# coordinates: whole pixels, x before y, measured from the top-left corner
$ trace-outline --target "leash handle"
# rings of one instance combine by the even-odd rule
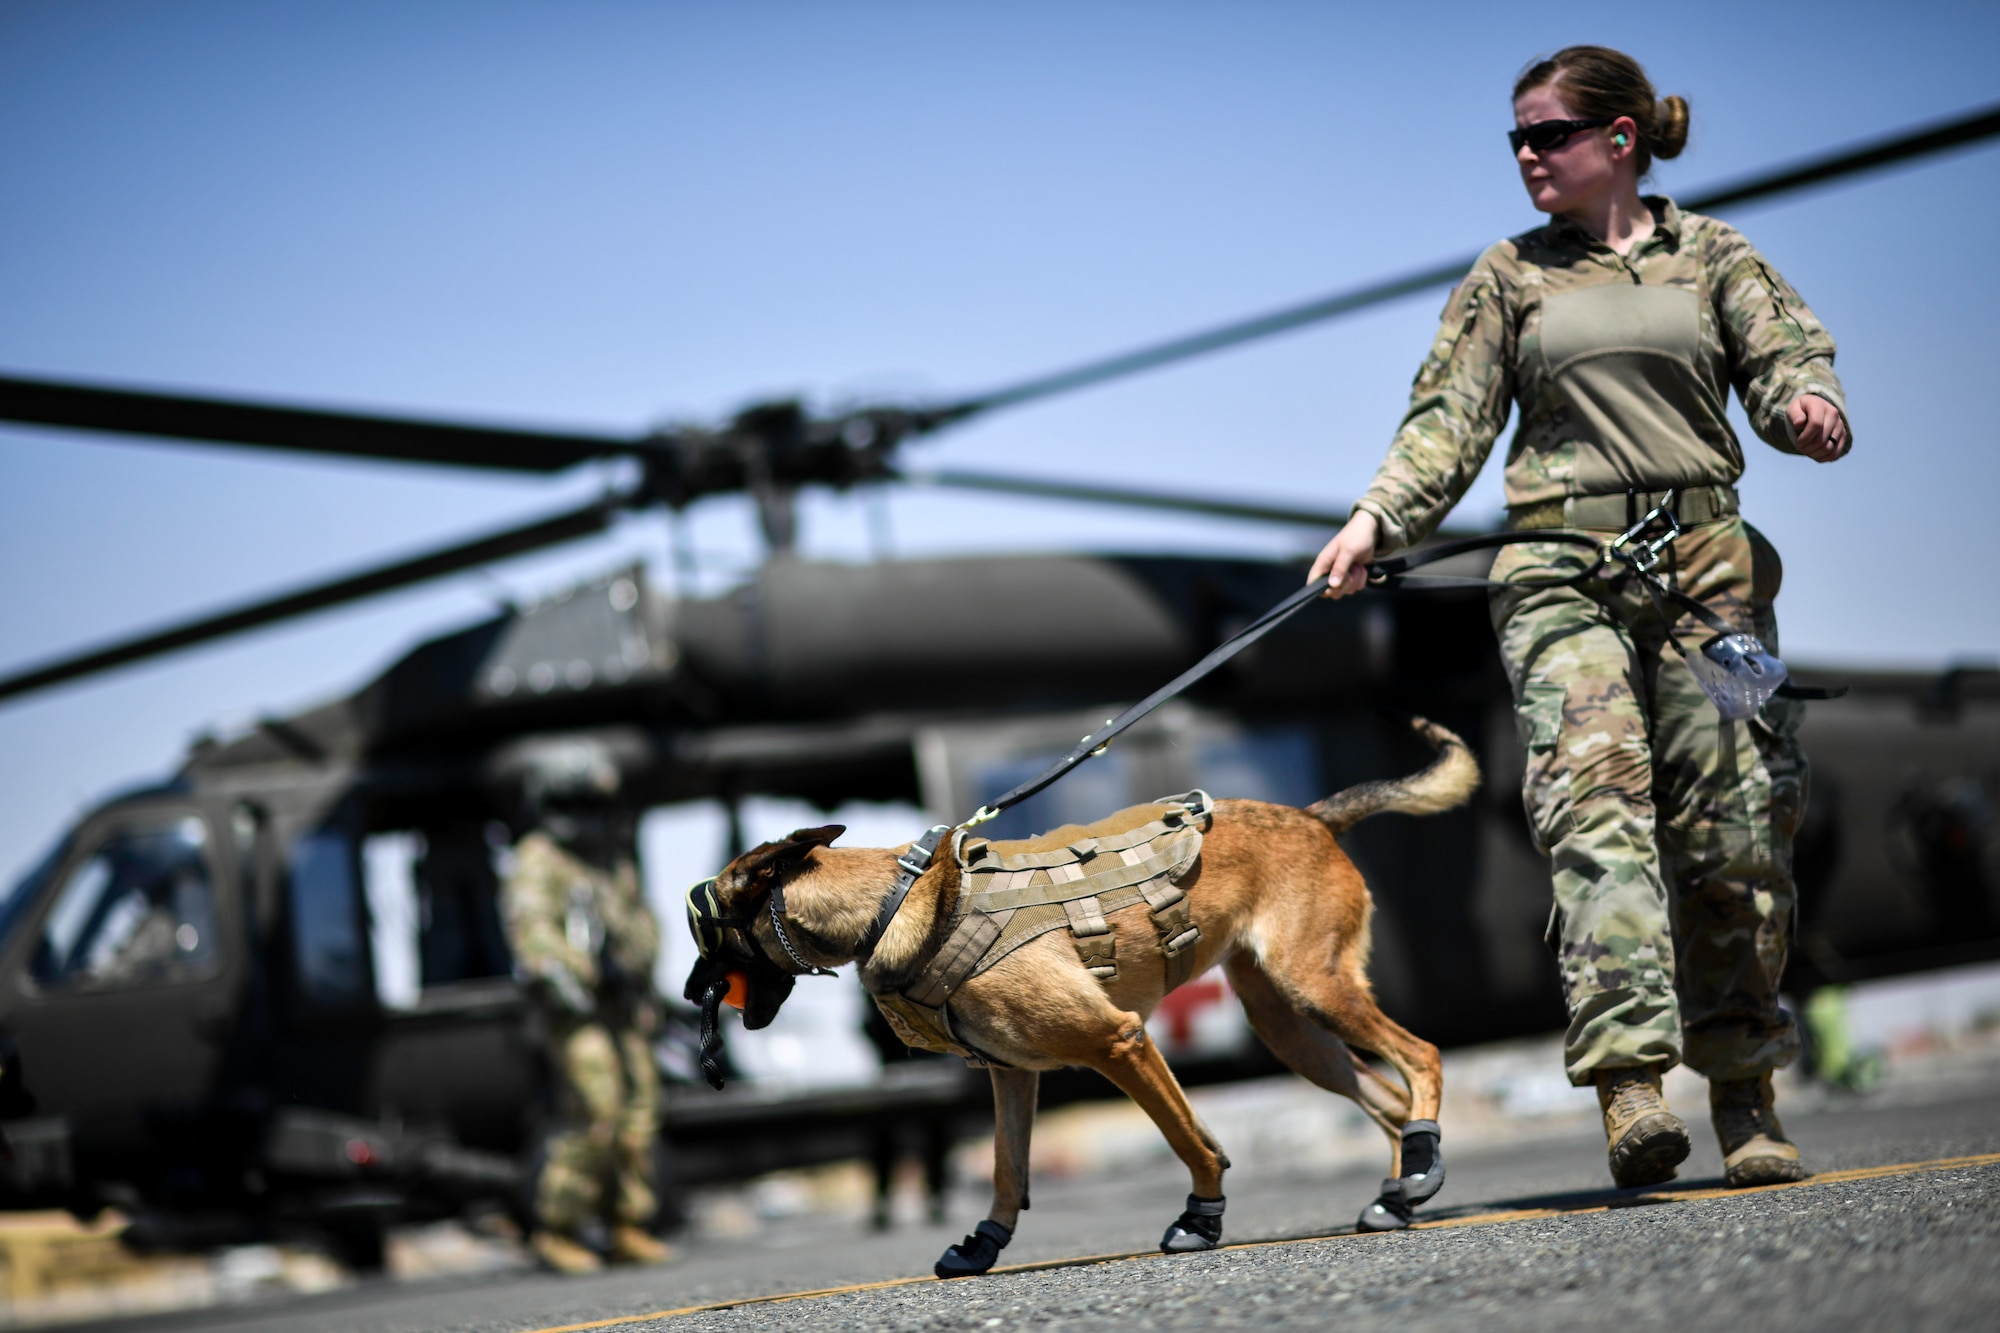
[[[1368,587],[1380,589],[1442,587],[1532,589],[1574,586],[1595,575],[1606,560],[1607,547],[1602,539],[1577,530],[1545,529],[1481,535],[1451,540],[1404,554],[1379,559],[1369,565]],[[1577,573],[1557,580],[1517,583],[1450,575],[1424,575],[1412,577],[1410,571],[1460,555],[1522,543],[1550,543],[1576,546],[1589,550],[1596,558]]]

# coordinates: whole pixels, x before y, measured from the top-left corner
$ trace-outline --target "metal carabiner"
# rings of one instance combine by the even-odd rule
[[[1672,508],[1675,491],[1669,490],[1662,502],[1610,543],[1609,553],[1639,573],[1648,573],[1656,567],[1667,550],[1683,531]],[[1645,535],[1657,524],[1663,522],[1666,530],[1649,539]],[[1626,551],[1627,544],[1634,544],[1634,549]]]

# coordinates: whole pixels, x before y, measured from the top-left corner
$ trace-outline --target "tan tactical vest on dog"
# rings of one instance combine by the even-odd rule
[[[947,1002],[956,989],[1037,936],[1066,927],[1084,967],[1103,982],[1116,977],[1120,966],[1110,916],[1144,905],[1153,922],[1156,952],[1164,967],[1166,991],[1189,979],[1200,934],[1178,882],[1196,862],[1214,804],[1206,792],[1196,791],[1131,808],[1086,827],[1073,826],[1029,840],[992,842],[955,830],[950,847],[960,872],[960,895],[945,941],[915,979],[898,991],[872,994],[883,1015],[907,1046],[960,1056],[975,1066],[1001,1063],[959,1040],[952,1032]]]

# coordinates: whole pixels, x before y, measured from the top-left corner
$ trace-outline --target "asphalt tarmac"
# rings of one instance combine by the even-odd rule
[[[1002,1260],[1017,1270],[945,1284],[926,1278],[935,1256],[984,1212],[979,1194],[960,1191],[950,1228],[905,1227],[880,1235],[823,1219],[782,1223],[747,1241],[696,1240],[669,1266],[575,1279],[529,1274],[411,1284],[376,1283],[308,1299],[90,1325],[120,1333],[334,1333],[526,1333],[601,1327],[695,1333],[783,1330],[1074,1330],[1319,1329],[1335,1324],[1419,1329],[1680,1328],[1991,1328],[2000,1323],[2000,1080],[1987,1073],[1789,1114],[1786,1125],[1819,1175],[1803,1185],[1737,1193],[1722,1188],[1719,1158],[1703,1124],[1679,1182],[1647,1193],[1608,1190],[1600,1141],[1579,1131],[1453,1154],[1447,1125],[1448,1184],[1408,1233],[1340,1236],[1377,1187],[1379,1172],[1232,1171],[1224,1250],[1170,1259],[1151,1252],[1186,1191],[1185,1175],[1171,1162],[1108,1178],[1036,1183],[1034,1206]]]

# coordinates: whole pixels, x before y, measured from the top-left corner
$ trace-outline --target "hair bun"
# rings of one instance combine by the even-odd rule
[[[1518,77],[1513,94],[1516,103],[1530,90],[1546,86],[1555,87],[1573,117],[1607,121],[1627,116],[1638,129],[1634,158],[1637,176],[1643,180],[1650,170],[1655,156],[1666,160],[1680,155],[1686,143],[1689,125],[1688,102],[1677,95],[1658,100],[1653,86],[1640,65],[1628,55],[1604,46],[1582,45],[1565,48],[1531,65]]]
[[[1654,123],[1650,137],[1653,154],[1661,159],[1673,159],[1681,153],[1687,141],[1690,117],[1688,102],[1680,95],[1670,95],[1655,104]]]

